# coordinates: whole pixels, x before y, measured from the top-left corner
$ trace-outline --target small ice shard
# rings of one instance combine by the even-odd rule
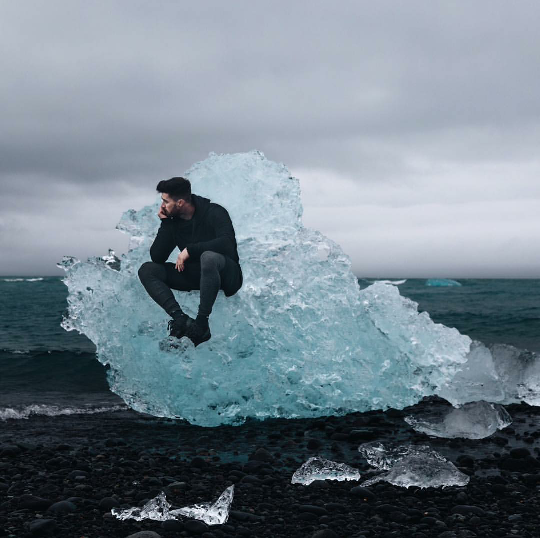
[[[120,269],[121,264],[121,260],[116,256],[114,250],[110,249],[109,250],[109,254],[107,255],[102,256],[101,259],[106,263],[104,264],[114,270],[119,271]]]
[[[461,286],[463,285],[459,282],[454,280],[448,279],[428,279],[425,284],[426,286],[437,287],[446,287],[457,286]]]
[[[200,520],[204,522],[208,525],[214,525],[226,523],[228,519],[230,506],[233,500],[234,494],[234,484],[225,490],[216,501],[215,503],[205,503],[197,504],[189,507],[185,507],[169,512],[173,515],[180,515]]]
[[[489,436],[499,429],[503,429],[512,423],[512,419],[503,406],[482,401],[466,403],[460,407],[448,410],[405,417],[405,421],[417,431],[433,436],[447,438],[458,438],[481,439]]]
[[[142,508],[136,507],[125,510],[112,509],[111,513],[120,520],[133,519],[137,521],[148,519],[159,521],[163,521],[177,519],[177,516],[183,516],[200,520],[209,525],[224,524],[228,519],[230,506],[232,502],[234,494],[234,486],[230,486],[222,493],[215,503],[203,503],[170,511],[171,506],[167,501],[163,491],[156,497],[147,502]]]
[[[361,485],[368,486],[381,481],[386,481],[394,485],[408,488],[412,486],[424,488],[431,487],[464,486],[469,482],[469,477],[461,472],[450,462],[427,446],[403,446],[387,449],[380,443],[367,443],[359,447],[359,451],[364,455],[370,464],[380,469],[389,469],[388,471],[366,481]]]
[[[293,475],[291,482],[304,485],[308,485],[317,480],[336,480],[340,481],[349,480],[360,480],[360,475],[359,471],[345,464],[335,462],[318,457],[312,457],[299,468]]]
[[[134,507],[124,510],[113,508],[110,512],[119,520],[133,519],[137,521],[141,521],[145,519],[149,519],[159,521],[164,521],[176,518],[170,513],[170,505],[167,501],[164,492],[161,492],[158,496],[147,502],[142,508],[138,507]]]

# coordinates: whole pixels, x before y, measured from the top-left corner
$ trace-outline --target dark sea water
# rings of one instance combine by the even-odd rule
[[[95,347],[86,337],[75,332],[67,332],[59,325],[67,307],[67,288],[59,277],[30,278],[25,277],[0,277],[0,419],[25,417],[31,414],[57,414],[98,412],[122,406],[122,401],[108,390],[105,368],[95,359]],[[409,279],[399,285],[401,294],[419,303],[419,310],[428,312],[434,321],[452,327],[486,344],[504,343],[540,353],[540,280],[485,280],[469,279],[459,280],[462,286],[446,287],[426,286],[426,279]],[[376,279],[359,279],[360,285],[364,288]]]

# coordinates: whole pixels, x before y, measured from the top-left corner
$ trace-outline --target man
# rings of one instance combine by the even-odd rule
[[[157,191],[161,193],[162,202],[158,214],[161,224],[156,237],[150,249],[151,262],[145,262],[139,269],[139,277],[149,296],[173,318],[168,325],[170,336],[180,338],[186,335],[196,346],[212,338],[208,320],[219,290],[222,289],[227,297],[235,294],[241,287],[243,278],[240,266],[234,229],[228,213],[223,207],[203,197],[192,194],[190,181],[180,176],[158,182]],[[200,290],[200,302],[198,314],[195,320],[185,314],[175,299],[171,289],[183,291]],[[176,246],[180,251],[175,264],[166,260]]]

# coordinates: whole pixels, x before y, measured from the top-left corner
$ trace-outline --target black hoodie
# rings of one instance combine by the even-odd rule
[[[150,256],[153,262],[162,264],[166,262],[174,248],[178,247],[181,251],[186,247],[190,256],[186,263],[198,261],[203,251],[213,251],[224,255],[238,263],[239,259],[234,229],[229,215],[226,209],[204,197],[192,195],[192,202],[195,207],[195,211],[192,219],[187,220],[177,217],[163,218],[155,240],[150,249]]]

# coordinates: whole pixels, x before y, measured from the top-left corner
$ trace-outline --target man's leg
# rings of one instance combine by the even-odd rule
[[[186,336],[191,339],[195,346],[210,339],[211,335],[208,320],[210,314],[220,288],[222,280],[220,273],[225,269],[226,264],[226,260],[224,256],[212,251],[204,251],[200,258],[200,303],[197,317],[194,323],[189,324],[186,330]]]
[[[226,263],[225,257],[218,253],[211,251],[204,251],[200,258],[201,271],[200,280],[200,303],[196,322],[207,327],[208,325],[208,318],[210,315],[218,293],[221,287],[221,272],[225,269]]]
[[[175,318],[183,314],[183,313],[170,288],[182,291],[192,291],[194,283],[185,275],[181,272],[175,271],[173,263],[159,264],[152,262],[146,262],[141,265],[138,274],[141,282],[152,299],[168,313],[171,317]]]

